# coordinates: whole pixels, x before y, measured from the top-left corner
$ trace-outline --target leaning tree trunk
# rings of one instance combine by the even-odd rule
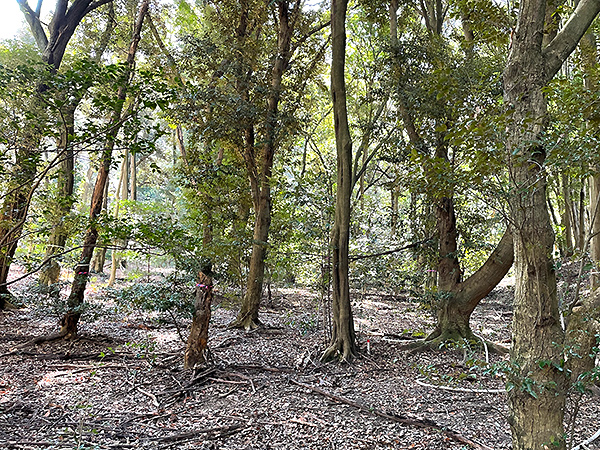
[[[498,244],[496,248],[481,267],[475,273],[465,280],[452,286],[450,290],[444,292],[438,302],[437,315],[437,323],[435,329],[425,340],[423,348],[438,349],[442,343],[449,341],[468,341],[477,342],[478,338],[474,336],[470,326],[470,318],[473,312],[483,298],[485,298],[504,277],[513,263],[513,242],[511,232],[507,231]],[[412,345],[407,348],[419,348],[421,345]]]
[[[80,316],[90,270],[90,264],[98,236],[98,231],[95,222],[102,209],[104,193],[112,160],[112,154],[116,138],[122,123],[122,112],[126,97],[129,83],[135,60],[135,56],[140,39],[143,21],[149,5],[149,0],[143,0],[138,15],[127,58],[125,70],[123,74],[122,83],[118,90],[116,106],[112,113],[106,137],[106,141],[102,155],[101,162],[93,192],[90,211],[90,225],[85,236],[80,260],[76,267],[70,294],[67,301],[68,310],[61,320],[61,327],[60,334],[66,338],[74,337],[77,333],[77,327]]]
[[[352,188],[352,142],[348,124],[345,79],[345,44],[346,40],[345,27],[348,0],[332,0],[331,13],[332,46],[331,83],[337,156],[337,185],[335,217],[331,240],[333,269],[332,274],[333,285],[332,296],[333,329],[331,342],[321,358],[325,361],[335,359],[349,361],[358,353],[350,300],[349,283],[349,246],[350,224],[350,203]]]
[[[546,203],[545,150],[540,143],[547,121],[547,104],[543,90],[562,66],[600,10],[600,3],[596,0],[581,0],[570,18],[548,45],[544,46],[546,0],[522,0],[519,4],[519,14],[510,52],[503,75],[504,85],[504,101],[510,113],[507,129],[506,155],[508,155],[512,196],[509,200],[510,213],[513,229],[516,275],[510,381],[514,387],[508,392],[511,430],[514,450],[529,450],[547,447],[562,450],[566,448],[563,425],[567,376],[562,369],[564,334],[560,324],[554,267],[552,256],[554,237]]]

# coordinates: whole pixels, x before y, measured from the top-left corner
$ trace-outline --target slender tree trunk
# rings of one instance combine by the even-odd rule
[[[267,123],[265,125],[265,140],[261,160],[257,163],[254,153],[254,138],[250,129],[246,131],[246,146],[244,155],[251,184],[256,216],[254,229],[253,242],[246,293],[243,300],[241,309],[232,326],[247,329],[254,328],[259,325],[258,312],[260,304],[264,279],[265,263],[271,219],[271,194],[270,185],[274,156],[278,146],[277,131],[280,127],[278,113],[278,109],[281,96],[283,75],[288,66],[291,55],[291,41],[296,17],[290,17],[290,12],[296,15],[300,13],[300,8],[298,4],[294,8],[290,8],[290,1],[277,1],[278,11],[278,53],[273,66],[271,76],[271,93],[268,99]]]
[[[120,201],[126,200],[128,196],[129,175],[129,152],[126,148],[124,155],[123,162],[122,160],[120,179],[116,194],[116,203],[114,217],[118,219],[120,210]],[[116,280],[116,273],[121,263],[121,257],[118,248],[124,245],[123,241],[119,239],[114,244],[111,255],[111,270],[108,282],[108,286],[112,287]]]
[[[58,282],[60,275],[60,265],[53,256],[63,251],[68,237],[68,231],[65,227],[65,219],[70,212],[74,201],[73,197],[74,187],[74,155],[73,150],[70,146],[70,139],[74,132],[74,119],[76,105],[67,107],[63,114],[64,119],[61,127],[61,131],[57,146],[57,151],[64,154],[62,161],[59,167],[58,182],[59,198],[56,213],[57,222],[53,224],[53,226],[46,249],[45,260],[46,266],[40,271],[40,283],[47,286]]]
[[[358,352],[350,300],[349,281],[349,262],[350,202],[352,191],[352,143],[348,122],[345,78],[345,47],[346,39],[345,24],[348,1],[344,0],[332,0],[331,13],[332,46],[331,81],[337,156],[337,184],[335,218],[331,239],[332,255],[332,278],[333,282],[332,299],[333,327],[331,342],[321,358],[325,361],[335,359],[350,361]]]
[[[590,275],[590,293],[584,296],[579,303],[574,306],[568,320],[566,336],[567,366],[571,373],[571,382],[581,381],[587,383],[591,381],[593,369],[595,365],[596,356],[594,349],[598,344],[596,336],[600,333],[598,322],[600,315],[600,251],[600,167],[596,166],[593,174],[589,179],[589,251],[592,262],[592,267]],[[585,76],[584,83],[589,92],[593,92],[593,87],[597,81],[595,73],[598,62],[596,37],[590,30],[581,40],[580,45],[582,64]],[[582,250],[586,242],[582,242]]]
[[[574,245],[574,239],[572,214],[573,208],[572,204],[569,177],[564,172],[561,176],[564,206],[563,223],[565,231],[565,254],[568,258],[573,255]]]
[[[100,247],[95,247],[91,263],[90,269],[92,273],[103,273],[106,257],[107,250],[106,246]],[[108,197],[109,181],[107,180],[104,191],[103,196],[103,202],[102,211],[107,212],[108,208]]]
[[[116,137],[122,121],[122,112],[139,42],[143,21],[149,7],[149,0],[143,0],[140,6],[127,58],[125,71],[123,75],[122,83],[118,90],[116,106],[111,116],[104,148],[91,202],[90,213],[90,225],[85,235],[82,253],[78,264],[75,269],[74,279],[67,302],[68,311],[61,320],[61,335],[67,338],[77,336],[77,325],[80,317],[90,269],[90,264],[99,233],[94,222],[102,210],[104,192],[112,160],[112,154]]]

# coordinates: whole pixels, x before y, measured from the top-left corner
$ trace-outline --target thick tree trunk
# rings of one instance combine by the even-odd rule
[[[323,361],[335,359],[350,361],[358,352],[350,300],[349,283],[349,262],[350,202],[352,190],[352,142],[348,125],[345,77],[345,44],[346,40],[345,25],[348,0],[332,0],[331,22],[332,38],[331,85],[333,105],[337,156],[337,184],[335,218],[331,241],[333,270],[332,275],[333,284],[332,299],[333,327],[331,343],[322,356]]]
[[[552,256],[554,237],[546,204],[545,150],[539,143],[547,121],[547,104],[542,90],[558,71],[600,10],[600,3],[595,0],[582,0],[569,20],[546,47],[542,47],[545,25],[546,0],[524,0],[519,3],[519,16],[504,74],[504,100],[510,113],[510,119],[507,124],[507,152],[509,163],[512,197],[509,202],[515,253],[516,279],[511,356],[512,371],[508,379],[514,387],[509,390],[510,423],[514,450],[529,450],[547,447],[562,450],[566,448],[563,425],[567,376],[562,369],[564,334],[560,324],[554,267]]]
[[[495,249],[478,271],[462,282],[456,284],[449,290],[442,294],[438,302],[436,329],[426,338],[424,348],[438,349],[442,343],[449,341],[460,342],[464,340],[477,343],[479,339],[474,336],[470,327],[470,318],[473,312],[483,298],[485,298],[504,277],[513,263],[513,241],[511,232],[507,230]],[[407,348],[419,348],[418,344]]]
[[[74,279],[67,302],[68,311],[61,321],[61,329],[60,334],[66,338],[74,337],[77,333],[77,326],[81,314],[90,268],[90,264],[98,236],[98,232],[95,222],[102,209],[105,189],[112,160],[112,154],[116,138],[122,122],[122,112],[139,42],[144,18],[148,10],[150,0],[143,0],[140,6],[126,62],[126,69],[123,75],[122,83],[118,90],[116,106],[111,115],[110,123],[106,137],[106,141],[102,155],[101,162],[93,192],[90,210],[90,224],[84,239],[83,250],[78,264],[75,269]]]
[[[268,245],[267,242],[271,219],[271,208],[270,187],[266,184],[261,190],[254,228],[253,244],[249,270],[247,288],[240,312],[232,326],[246,329],[247,330],[255,328],[260,325],[258,315],[262,292],[264,277],[266,250]]]

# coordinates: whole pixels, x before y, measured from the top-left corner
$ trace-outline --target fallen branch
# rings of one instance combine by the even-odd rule
[[[454,441],[467,445],[478,450],[494,450],[489,447],[471,440],[457,433],[447,429],[439,425],[435,422],[429,419],[412,418],[398,415],[390,412],[384,412],[343,397],[327,392],[319,388],[315,387],[290,379],[291,383],[308,389],[330,399],[352,406],[360,410],[376,416],[382,417],[404,425],[428,429],[434,429],[441,432]]]
[[[222,436],[242,429],[242,425],[240,424],[226,426],[202,429],[180,434],[164,437],[157,439],[160,442],[166,443],[171,442],[176,442],[184,440],[193,439],[202,434],[208,434],[205,439],[214,439]]]
[[[437,385],[426,383],[416,378],[416,383],[421,386],[443,390],[454,392],[475,393],[488,393],[493,394],[504,393],[507,391],[504,389],[483,389],[461,388],[457,388],[446,386],[441,385]]]
[[[571,450],[578,450],[583,449],[585,450],[587,445],[591,443],[600,437],[600,428],[595,434],[583,442],[572,448]]]

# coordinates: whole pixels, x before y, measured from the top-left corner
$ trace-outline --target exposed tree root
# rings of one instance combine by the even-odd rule
[[[494,450],[489,447],[471,440],[457,433],[439,425],[433,421],[429,419],[412,418],[400,415],[390,412],[381,411],[374,408],[337,395],[332,394],[321,389],[290,379],[291,383],[305,388],[331,399],[354,407],[364,412],[409,426],[428,429],[434,429],[443,433],[449,438],[455,441],[469,446],[478,450]]]
[[[467,348],[481,350],[496,354],[504,354],[508,353],[508,349],[500,345],[483,339],[470,332],[468,336],[463,336],[457,332],[445,332],[441,333],[436,330],[430,334],[427,338],[401,346],[400,349],[409,351],[413,353],[444,350],[442,351],[454,350],[459,351]]]
[[[38,345],[46,342],[50,342],[62,339],[72,339],[72,337],[68,337],[66,332],[61,331],[61,332],[49,335],[38,337],[19,345],[14,348],[16,349],[20,349],[35,345]]]
[[[358,353],[355,347],[342,339],[336,339],[336,341],[328,347],[320,358],[321,362],[325,362],[336,361],[350,363],[354,358],[358,356]]]
[[[228,327],[230,328],[243,329],[247,331],[256,330],[254,329],[262,328],[263,324],[258,320],[255,321],[251,319],[237,319],[230,323]]]

